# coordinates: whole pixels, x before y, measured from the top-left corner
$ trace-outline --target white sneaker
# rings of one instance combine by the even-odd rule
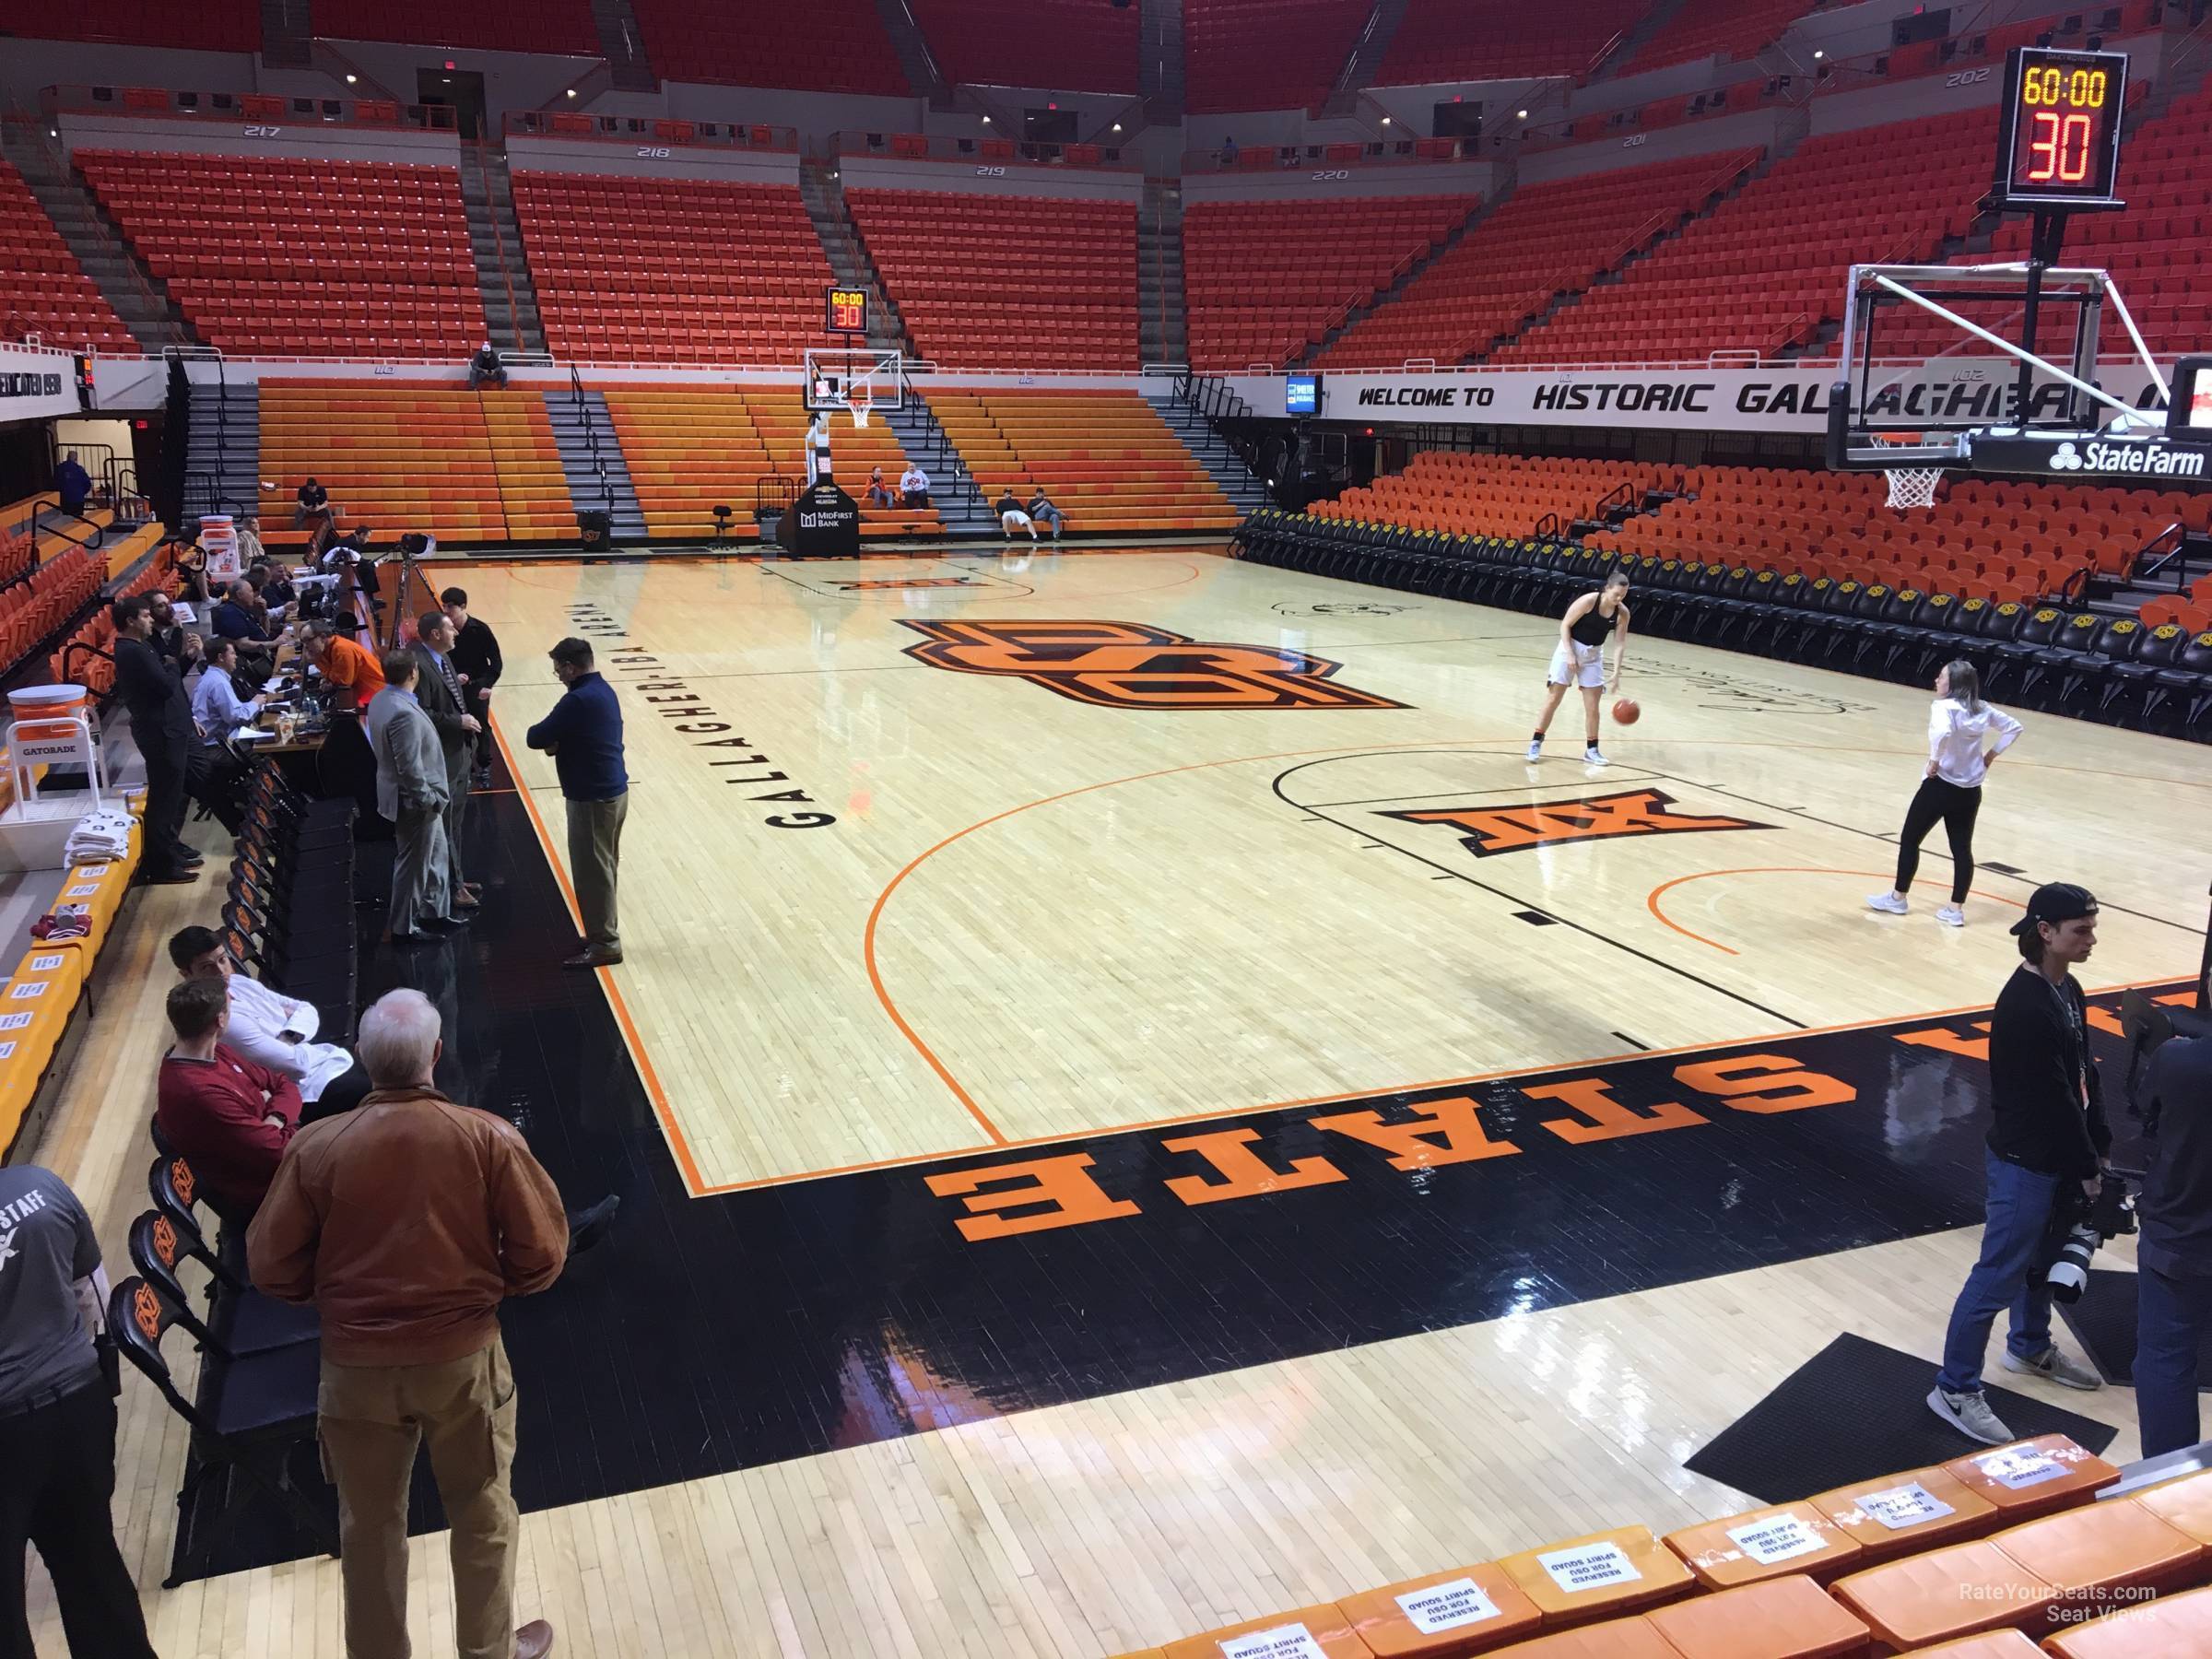
[[[2006,1426],[1998,1418],[1980,1390],[1960,1394],[1949,1392],[1937,1385],[1927,1397],[1927,1404],[1936,1415],[1970,1438],[1989,1445],[2006,1444],[2016,1439]]]
[[[1543,744],[1543,740],[1538,738],[1531,741],[1526,751],[1526,760],[1533,763],[1540,760]]]
[[[1888,914],[1902,915],[1909,913],[1909,906],[1905,899],[1892,892],[1886,891],[1866,897],[1865,904],[1870,909]]]
[[[2008,1370],[2046,1380],[2061,1386],[2084,1392],[2098,1391],[2103,1386],[2102,1379],[2094,1371],[2061,1353],[2054,1345],[2031,1360],[2019,1359],[2007,1348],[2004,1355],[2004,1364]]]
[[[1610,765],[1609,760],[1594,744],[1586,747],[1583,761],[1587,766],[1601,767]]]
[[[1954,927],[1962,927],[1966,924],[1962,909],[1956,905],[1944,905],[1936,912],[1936,918],[1939,923]]]

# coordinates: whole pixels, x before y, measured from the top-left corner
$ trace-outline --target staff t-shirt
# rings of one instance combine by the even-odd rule
[[[74,1284],[100,1267],[100,1253],[90,1219],[73,1192],[53,1173],[34,1165],[0,1168],[0,1414],[30,1400],[70,1393],[99,1379],[98,1359],[79,1311]]]

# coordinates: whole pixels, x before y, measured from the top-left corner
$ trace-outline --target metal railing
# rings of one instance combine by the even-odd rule
[[[483,194],[485,212],[492,231],[495,259],[507,305],[508,324],[514,347],[520,348],[524,344],[521,317],[515,296],[513,276],[507,258],[506,244],[497,204],[492,194],[488,142],[480,138],[464,145],[464,150],[474,159],[479,188]]]

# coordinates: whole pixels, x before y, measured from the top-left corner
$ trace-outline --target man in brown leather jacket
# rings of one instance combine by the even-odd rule
[[[407,1489],[418,1441],[425,1440],[450,1522],[457,1644],[463,1659],[541,1659],[554,1644],[549,1624],[512,1625],[513,1556],[520,1526],[509,1483],[515,1441],[515,1391],[497,1320],[501,1299],[546,1289],[562,1272],[570,1233],[557,1188],[513,1127],[497,1115],[450,1102],[430,1083],[441,1049],[438,1009],[418,991],[390,992],[361,1017],[356,1049],[374,1088],[356,1110],[303,1128],[293,1137],[247,1237],[253,1280],[270,1296],[316,1306],[323,1324],[319,1438],[338,1495],[348,1659],[406,1659]]]

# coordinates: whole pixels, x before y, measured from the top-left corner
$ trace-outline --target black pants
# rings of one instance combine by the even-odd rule
[[[1917,870],[1921,843],[1938,820],[1945,825],[1954,864],[1951,903],[1961,904],[1969,891],[1973,874],[1972,834],[1982,798],[1981,787],[1960,787],[1934,775],[1924,779],[1910,806],[1900,841],[1896,889],[1901,895],[1909,889]]]
[[[25,1594],[25,1546],[36,1547],[53,1582],[72,1659],[154,1659],[135,1586],[114,1540],[111,1518],[117,1413],[104,1383],[97,1382],[54,1403],[0,1420],[0,1659],[33,1659]]]
[[[300,1119],[301,1126],[352,1110],[371,1090],[372,1086],[358,1057],[349,1068],[326,1084],[317,1100],[304,1103]]]
[[[244,793],[246,771],[223,750],[203,745],[194,753],[188,771],[188,794],[206,807],[230,835],[237,836],[243,827],[245,814]]]
[[[144,830],[144,860],[150,874],[171,875],[185,867],[191,851],[181,838],[187,803],[191,762],[189,738],[164,739],[151,735],[139,737],[146,775],[147,797]]]
[[[478,687],[472,685],[465,689],[465,710],[479,722],[480,730],[473,737],[474,751],[473,765],[477,771],[488,771],[491,764],[493,742],[489,717],[490,686]]]

